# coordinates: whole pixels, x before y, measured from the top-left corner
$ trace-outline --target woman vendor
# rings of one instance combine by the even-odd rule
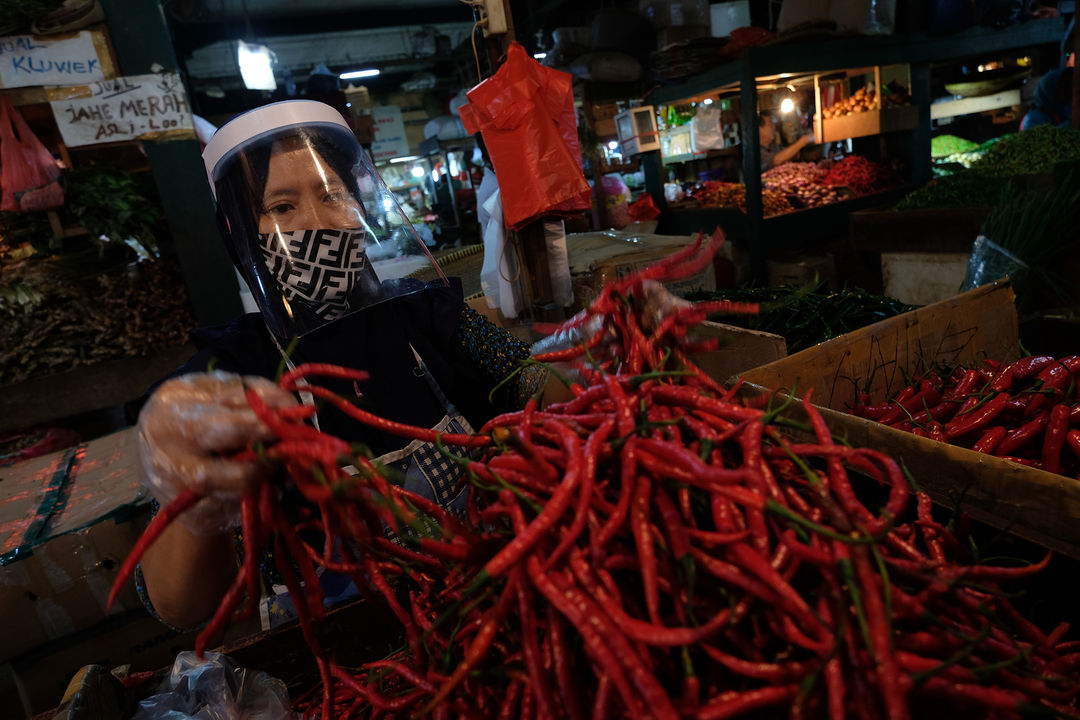
[[[272,104],[243,114],[222,127],[206,146],[204,157],[227,249],[262,311],[197,334],[198,354],[152,394],[140,415],[136,432],[141,472],[157,502],[166,503],[188,486],[204,496],[144,554],[137,582],[156,614],[171,625],[191,628],[211,616],[236,572],[234,528],[239,524],[239,500],[244,491],[270,471],[265,465],[229,458],[252,441],[272,439],[244,400],[245,387],[253,387],[273,406],[297,404],[298,400],[272,383],[282,366],[318,361],[367,370],[370,381],[326,383],[336,392],[386,419],[452,432],[468,432],[496,414],[520,407],[543,388],[549,373],[535,365],[515,374],[531,348],[490,323],[464,303],[460,283],[442,277],[338,111],[320,103],[303,100]],[[368,448],[371,456],[392,469],[404,487],[454,509],[465,500],[459,469],[432,444],[406,440],[363,426],[331,407],[320,407],[315,420],[321,430]],[[672,297],[661,289],[650,302],[662,312]],[[425,270],[438,278],[427,283],[409,278]],[[264,627],[275,624],[267,602],[263,603]]]

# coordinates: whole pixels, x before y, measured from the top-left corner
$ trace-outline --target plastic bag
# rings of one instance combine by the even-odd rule
[[[691,119],[692,136],[692,148],[694,152],[723,149],[725,144],[723,127],[721,121],[721,109],[714,104],[699,106],[696,115]]]
[[[131,720],[236,720],[240,718],[264,720],[293,720],[297,717],[291,710],[287,690],[283,682],[261,671],[247,670],[238,666],[228,657],[215,652],[206,652],[206,661],[200,661],[193,651],[184,651],[178,655],[161,693],[142,700]]]
[[[505,222],[512,229],[519,229],[542,216],[575,214],[589,209],[591,192],[583,174],[573,99],[572,78],[569,74],[541,66],[516,42],[509,48],[506,61],[495,74],[468,92],[469,103],[458,110],[468,133],[481,133],[499,181]]]
[[[482,291],[489,307],[499,309],[506,318],[516,318],[522,305],[518,281],[520,274],[515,255],[506,243],[500,190],[493,172],[485,167],[483,180],[478,191],[478,219],[481,225],[484,250],[484,257],[480,275]]]
[[[659,218],[661,212],[652,196],[648,193],[643,193],[638,199],[628,206],[628,212],[632,220],[636,222],[655,220]]]
[[[64,191],[60,179],[61,171],[50,152],[33,133],[26,122],[5,96],[0,107],[0,183],[2,187],[2,198],[0,210],[20,212],[52,209],[64,205]]]
[[[972,253],[969,259],[965,278],[960,290],[965,291],[987,284],[1008,276],[1014,282],[1026,280],[1028,265],[1007,250],[981,235],[974,241]]]
[[[624,182],[616,175],[603,175],[602,180],[602,186],[605,198],[605,209],[607,221],[609,226],[616,229],[622,229],[631,223],[631,218],[628,212],[627,203],[630,191]]]

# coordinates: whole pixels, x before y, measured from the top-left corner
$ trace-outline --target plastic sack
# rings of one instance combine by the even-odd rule
[[[177,656],[168,679],[163,684],[162,692],[141,701],[131,720],[244,720],[293,720],[297,717],[291,710],[287,690],[283,682],[261,671],[246,670],[237,666],[230,658],[215,652],[207,652],[205,661],[200,661],[193,651],[184,651]]]
[[[458,110],[468,134],[481,133],[499,182],[506,225],[516,230],[545,215],[572,215],[590,208],[590,189],[583,175],[571,75],[542,66],[532,58],[520,44],[513,42],[508,51],[506,61],[495,74],[467,92],[469,103]]]
[[[484,248],[484,257],[480,275],[482,289],[488,306],[493,309],[498,309],[507,318],[516,318],[522,306],[517,280],[520,273],[514,253],[506,244],[500,191],[494,173],[485,167],[484,176],[478,191],[478,219],[480,223]]]
[[[61,171],[50,152],[33,133],[26,122],[5,96],[0,107],[0,183],[2,187],[0,210],[19,212],[47,210],[64,205],[64,191],[60,179]]]
[[[981,235],[974,241],[972,253],[969,259],[965,278],[960,290],[965,291],[993,282],[1007,276],[1014,281],[1023,281],[1026,277],[1029,266],[1007,250]]]
[[[723,149],[725,145],[723,127],[721,121],[721,109],[714,104],[699,106],[696,115],[691,119],[692,139],[692,148],[694,152],[702,152]]]
[[[630,191],[624,182],[617,175],[603,175],[602,180],[602,186],[605,199],[605,211],[608,224],[611,228],[621,229],[633,222],[628,211],[627,202]]]
[[[662,213],[651,195],[647,193],[643,193],[638,199],[628,206],[628,213],[633,221],[638,222],[657,220]]]

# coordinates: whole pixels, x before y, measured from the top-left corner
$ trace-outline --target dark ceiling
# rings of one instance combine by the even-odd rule
[[[374,94],[393,92],[420,77],[449,92],[476,83],[477,65],[470,36],[480,12],[462,0],[237,0],[163,0],[176,50],[203,112],[228,112],[236,103],[250,105],[252,98],[243,90],[234,58],[237,39],[265,43],[276,55],[275,74],[281,77],[287,72],[301,88],[311,70],[321,62],[335,73],[375,64],[383,71],[379,77],[361,81]],[[516,39],[533,52],[550,39],[551,30],[562,25],[588,25],[597,5],[559,0],[511,0],[511,16]],[[490,74],[482,33],[476,32],[477,52],[484,74]],[[437,36],[437,49],[417,50],[417,38],[424,34]]]

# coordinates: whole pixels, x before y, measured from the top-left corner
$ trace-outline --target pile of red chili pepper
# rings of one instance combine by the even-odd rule
[[[985,359],[975,368],[959,367],[944,373],[929,372],[901,390],[889,401],[875,405],[861,404],[854,407],[851,413],[900,429],[1049,471],[1076,477],[1080,471],[1080,428],[1080,400],[1077,393],[1077,382],[1080,377],[1080,356],[1070,356],[1058,359],[1050,356],[1027,356],[1007,365]]]
[[[834,164],[820,181],[823,185],[847,187],[861,195],[880,191],[898,186],[900,181],[895,172],[889,168],[857,155],[849,155]]]
[[[304,388],[373,425],[413,438],[434,439],[467,471],[468,502],[461,518],[394,485],[380,467],[302,422],[303,411],[270,411],[252,394],[253,406],[282,440],[258,452],[283,464],[312,507],[296,522],[277,505],[278,488],[269,482],[244,501],[245,562],[211,627],[227,621],[243,597],[253,598],[253,558],[271,544],[324,680],[319,690],[297,703],[306,718],[725,718],[741,716],[810,718],[1017,717],[1028,712],[1078,718],[1080,643],[1066,640],[1067,622],[1044,633],[1014,607],[1004,587],[1045,567],[1049,557],[1034,565],[1008,567],[969,563],[966,542],[934,518],[927,496],[913,491],[895,461],[879,452],[836,443],[809,401],[804,402],[817,442],[792,444],[778,431],[787,421],[778,408],[745,406],[687,360],[694,326],[715,303],[678,308],[647,333],[640,307],[646,280],[694,275],[721,241],[715,236],[705,250],[690,249],[605,288],[588,313],[602,316],[604,327],[580,346],[536,360],[581,363],[573,400],[541,409],[535,404],[492,420],[473,436],[440,435],[373,417],[311,383]],[[311,625],[323,613],[315,568],[347,572],[372,601],[386,603],[404,627],[402,649],[358,668],[342,668],[321,652]],[[283,376],[281,386],[294,389],[301,379],[352,372],[310,365]],[[865,504],[859,483],[884,488],[884,507]],[[177,515],[180,500],[159,512],[146,538]],[[301,539],[317,528],[325,540],[312,544]],[[351,461],[359,472],[348,476],[338,466]]]

